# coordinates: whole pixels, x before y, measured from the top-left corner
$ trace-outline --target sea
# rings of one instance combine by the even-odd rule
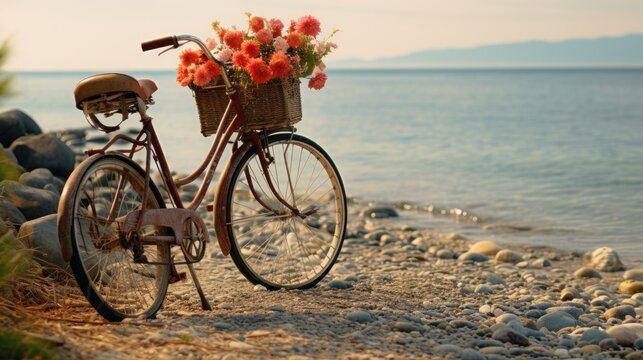
[[[341,172],[348,194],[363,203],[375,202],[406,209],[402,220],[413,226],[461,233],[473,240],[490,239],[498,242],[553,247],[584,252],[604,246],[614,247],[628,267],[640,267],[643,263],[643,69],[490,69],[406,70],[330,70],[326,88],[316,92],[302,85],[303,120],[297,124],[298,132],[315,140],[328,151]],[[177,85],[174,72],[132,71],[132,76],[154,80],[160,88],[154,96],[156,103],[148,112],[153,117],[170,162],[177,171],[188,172],[199,164],[212,139],[201,136],[194,100],[190,91]],[[78,81],[96,72],[32,72],[14,74],[14,96],[0,103],[0,108],[20,108],[33,117],[46,132],[87,126],[83,114],[74,107],[73,88]],[[133,117],[122,125],[126,128],[138,127],[139,123]]]

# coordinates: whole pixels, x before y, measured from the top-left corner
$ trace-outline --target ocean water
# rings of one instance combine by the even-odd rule
[[[296,126],[299,132],[312,138],[328,150],[342,173],[348,193],[361,199],[405,204],[414,209],[407,220],[416,225],[460,232],[473,239],[493,239],[497,241],[549,246],[584,251],[607,245],[615,248],[630,267],[643,265],[643,69],[549,70],[375,70],[330,72],[326,88],[321,91],[302,89],[304,120]],[[177,85],[171,72],[132,72],[133,76],[153,79],[160,86],[150,111],[171,163],[178,171],[188,171],[195,167],[209,146],[210,138],[201,137],[193,99],[189,91]],[[86,126],[82,113],[74,108],[72,92],[76,82],[90,73],[17,73],[14,89],[18,93],[0,106],[22,108],[36,119],[46,131]],[[128,120],[125,127],[137,127],[136,120]]]

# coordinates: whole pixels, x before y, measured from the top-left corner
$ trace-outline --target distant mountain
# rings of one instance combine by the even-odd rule
[[[623,36],[598,38],[594,39],[573,39],[555,42],[543,41],[531,41],[481,46],[471,48],[427,50],[394,57],[371,60],[362,60],[358,59],[342,60],[330,63],[335,68],[459,68],[482,67],[593,67],[643,66],[643,34],[632,34]]]

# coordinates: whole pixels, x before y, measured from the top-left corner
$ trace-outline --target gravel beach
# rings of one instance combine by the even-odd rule
[[[584,254],[550,248],[500,244],[488,240],[475,242],[460,234],[416,227],[412,223],[420,214],[401,205],[375,204],[351,198],[347,234],[340,257],[328,276],[311,290],[269,291],[248,282],[229,259],[221,254],[214,239],[207,249],[207,258],[195,267],[214,310],[203,311],[192,283],[188,280],[170,285],[164,305],[153,320],[127,320],[122,323],[106,323],[95,311],[72,283],[45,307],[32,308],[11,326],[35,335],[58,347],[60,359],[236,359],[273,358],[306,359],[434,358],[491,359],[643,358],[643,269],[626,269],[613,249],[603,248]],[[76,152],[90,139],[64,132],[57,135]],[[211,213],[198,209],[211,229]],[[183,195],[188,196],[196,189],[188,188]]]

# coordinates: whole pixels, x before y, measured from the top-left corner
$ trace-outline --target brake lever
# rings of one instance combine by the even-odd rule
[[[182,42],[184,43],[180,43],[176,46],[170,46],[161,51],[158,55],[159,56],[160,56],[169,51],[180,47],[187,43],[188,42]]]

